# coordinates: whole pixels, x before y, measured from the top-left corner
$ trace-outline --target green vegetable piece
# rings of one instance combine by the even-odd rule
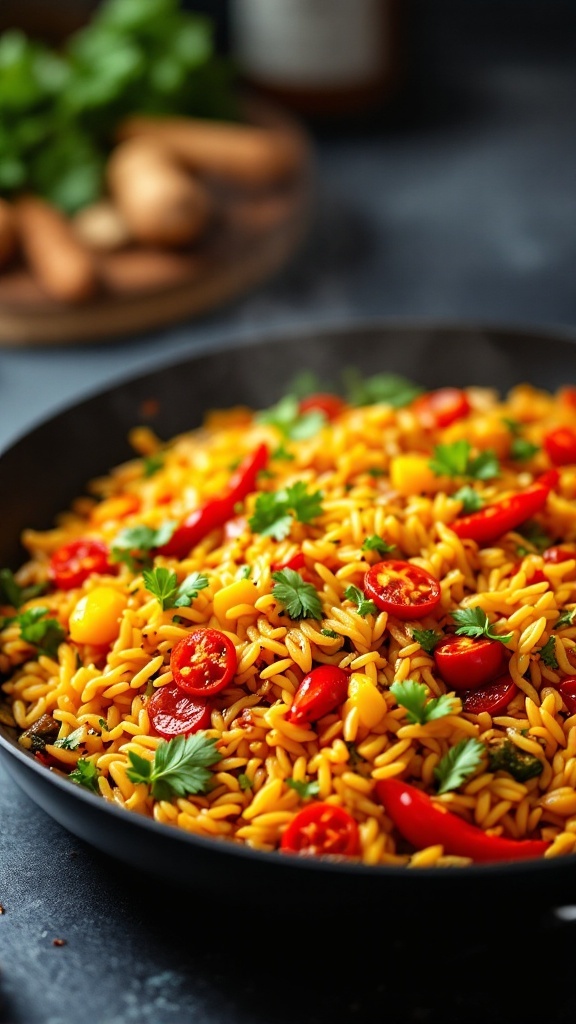
[[[145,783],[150,786],[153,797],[158,800],[170,800],[175,796],[182,796],[207,793],[210,787],[213,775],[209,768],[220,760],[221,756],[216,747],[216,739],[208,738],[202,731],[188,736],[178,736],[171,740],[161,741],[156,749],[153,762],[131,751],[127,754],[131,765],[127,770],[128,779],[136,783]]]
[[[412,629],[412,636],[415,641],[420,644],[421,648],[429,654],[432,654],[437,644],[442,637],[442,634],[432,629],[426,629],[424,630]]]
[[[191,573],[178,585],[177,574],[164,567],[156,567],[151,570],[143,569],[143,577],[147,590],[155,596],[163,610],[174,607],[180,607],[189,606],[200,591],[210,584],[207,576],[198,572]]]
[[[99,794],[98,779],[100,772],[92,761],[84,758],[80,758],[77,763],[75,768],[70,772],[68,777],[74,782],[95,793]]]
[[[552,634],[543,646],[539,650],[540,655],[542,660],[546,666],[555,670],[559,667],[556,655],[556,638],[554,634]]]
[[[484,506],[484,502],[480,494],[474,488],[469,485],[464,485],[455,492],[451,497],[462,502],[462,511],[468,514],[477,511]]]
[[[295,484],[276,492],[262,492],[257,495],[253,514],[248,520],[250,528],[255,532],[279,540],[284,539],[289,535],[294,519],[308,525],[323,512],[321,503],[322,493],[318,491],[309,493],[304,482],[298,480]]]
[[[321,619],[323,612],[320,596],[313,585],[304,581],[300,573],[289,568],[271,573],[275,583],[272,589],[272,594],[279,603],[283,605],[290,618],[296,620],[311,618],[317,620]]]
[[[399,374],[387,373],[377,374],[364,379],[356,368],[347,368],[342,375],[347,399],[351,405],[362,406],[380,403],[384,403],[395,408],[400,408],[410,404],[417,397],[423,393],[424,389],[410,380]]]
[[[22,639],[37,648],[39,654],[45,654],[51,657],[56,656],[59,646],[66,638],[65,630],[56,619],[46,616],[49,609],[42,606],[35,606],[18,615],[15,620],[19,624]]]
[[[373,535],[367,536],[363,542],[361,550],[364,551],[376,551],[379,555],[384,555],[389,553],[395,549],[396,545],[387,543],[383,538],[375,534]]]
[[[317,780],[307,781],[302,781],[296,780],[290,777],[285,780],[287,785],[296,791],[303,800],[314,798],[318,798],[320,791],[320,785]]]
[[[451,613],[454,621],[459,625],[455,632],[458,635],[463,635],[475,638],[484,636],[490,639],[497,640],[505,644],[512,638],[512,633],[502,635],[495,632],[484,610],[477,606],[468,608],[455,610]]]
[[[467,477],[480,480],[488,480],[498,476],[500,472],[500,465],[496,454],[489,449],[472,458],[472,447],[468,441],[463,438],[450,444],[441,444],[434,447],[433,457],[429,462],[430,467],[437,476]]]
[[[67,734],[69,736],[54,740],[54,746],[64,749],[74,751],[79,747],[84,737],[84,727],[80,727]]]
[[[520,782],[524,782],[541,774],[543,770],[543,762],[536,756],[517,747],[509,737],[503,737],[490,743],[488,750],[488,767],[491,772],[504,771]]]
[[[407,710],[407,718],[410,724],[422,724],[454,713],[453,698],[443,695],[437,698],[429,699],[426,686],[413,680],[395,681],[390,687],[390,691],[394,696],[399,704]]]
[[[377,614],[378,610],[377,606],[372,600],[366,599],[362,590],[354,585],[349,585],[344,592],[344,597],[356,605],[357,612],[363,617],[369,614]]]
[[[465,738],[451,748],[445,756],[439,762],[434,771],[434,775],[438,785],[438,794],[456,789],[477,770],[482,763],[486,752],[485,744],[474,738]]]

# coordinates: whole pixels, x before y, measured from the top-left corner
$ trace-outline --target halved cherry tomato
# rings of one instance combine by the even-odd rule
[[[412,408],[423,426],[427,429],[443,428],[464,417],[470,412],[471,408],[469,401],[465,392],[455,387],[444,387],[426,393],[418,397],[412,404]]]
[[[282,835],[280,848],[285,851],[315,856],[328,855],[353,856],[359,853],[359,832],[357,822],[344,808],[327,803],[315,802],[307,806],[295,816]]]
[[[207,627],[202,627],[194,630],[178,642],[171,652],[170,665],[174,681],[186,693],[205,698],[224,689],[234,676],[237,666],[237,657],[234,645],[227,635],[218,630]]]
[[[347,408],[347,404],[343,398],[332,393],[324,392],[318,392],[302,398],[299,403],[299,412],[302,414],[313,411],[319,411],[323,413],[328,420],[333,420]]]
[[[576,559],[576,551],[566,546],[556,545],[548,548],[542,553],[542,557],[547,564],[558,564],[572,559]],[[539,569],[535,569],[533,573],[528,578],[528,583],[534,583],[548,581],[548,578],[543,571]]]
[[[282,562],[276,562],[272,564],[271,569],[273,571],[280,571],[288,568],[296,571],[305,566],[305,558],[303,552],[298,552],[291,558]]]
[[[48,572],[49,578],[58,588],[66,590],[80,586],[88,577],[94,574],[116,575],[120,566],[110,562],[108,547],[104,542],[96,538],[85,537],[72,541],[56,550],[51,557]]]
[[[158,688],[151,697],[147,706],[148,713],[152,727],[157,734],[167,739],[180,735],[189,735],[209,726],[211,718],[211,706],[209,702],[188,694],[177,684],[173,683]]]
[[[508,705],[518,692],[516,684],[508,674],[502,676],[494,682],[471,691],[463,699],[463,712],[476,715],[485,712],[493,716],[504,711]]]
[[[450,634],[444,637],[435,647],[433,653],[434,660],[439,673],[446,684],[458,691],[472,690],[496,678],[502,669],[505,658],[505,652],[502,642],[486,637],[473,637]]]
[[[570,714],[571,715],[576,714],[576,676],[571,677],[566,677],[560,684],[558,688],[560,694]]]
[[[562,466],[576,462],[576,431],[568,426],[560,426],[546,433],[543,440],[543,446],[550,459],[555,466]]]
[[[423,568],[407,561],[392,559],[376,563],[367,570],[364,579],[364,589],[366,596],[374,601],[378,608],[405,620],[423,618],[438,606],[441,596],[441,589],[438,580]]]
[[[313,669],[302,679],[285,720],[295,724],[302,724],[316,721],[343,703],[347,696],[350,674],[338,666],[324,664]]]
[[[461,539],[473,539],[481,545],[490,543],[509,531],[514,529],[543,509],[551,490],[556,486],[559,478],[558,470],[550,470],[543,474],[531,485],[519,492],[454,521],[450,527]]]

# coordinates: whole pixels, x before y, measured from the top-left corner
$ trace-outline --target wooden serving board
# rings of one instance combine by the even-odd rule
[[[218,194],[218,213],[210,230],[196,245],[184,250],[154,250],[135,245],[97,257],[102,285],[98,296],[81,304],[64,304],[46,296],[25,266],[14,265],[0,274],[0,346],[76,344],[111,340],[187,320],[223,305],[269,279],[290,260],[306,236],[312,213],[314,173],[313,145],[304,128],[288,114],[273,105],[250,97],[245,103],[247,119],[255,124],[281,127],[297,138],[302,160],[295,174],[280,186],[256,193],[221,188]]]

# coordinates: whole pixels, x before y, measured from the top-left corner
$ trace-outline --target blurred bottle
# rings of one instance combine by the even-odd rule
[[[230,51],[246,84],[306,117],[335,119],[367,114],[384,109],[397,95],[403,76],[403,45],[402,0],[229,0],[229,41]]]

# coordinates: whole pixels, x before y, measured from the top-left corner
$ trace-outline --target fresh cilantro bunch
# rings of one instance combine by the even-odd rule
[[[279,540],[286,538],[290,532],[294,520],[308,524],[321,515],[323,510],[321,505],[322,493],[318,491],[309,493],[303,480],[276,492],[262,492],[257,495],[253,513],[248,522],[252,531]]]
[[[145,524],[125,528],[118,533],[111,544],[111,559],[115,562],[125,562],[132,572],[137,572],[144,566],[150,565],[152,560],[151,552],[156,548],[161,546],[170,540],[177,525],[176,521],[167,521],[155,529]]]
[[[463,438],[450,444],[440,444],[435,446],[432,458],[429,462],[429,466],[437,476],[464,477],[486,481],[498,476],[500,472],[500,465],[497,455],[491,450],[482,451],[477,456],[472,456],[472,447],[468,441]]]
[[[176,796],[182,796],[205,793],[209,790],[213,774],[209,769],[222,758],[216,747],[216,740],[205,736],[202,732],[186,736],[178,736],[171,740],[160,742],[151,761],[131,751],[127,754],[131,765],[127,770],[128,779],[136,783],[145,783],[150,786],[152,796],[158,800],[169,800]]]

